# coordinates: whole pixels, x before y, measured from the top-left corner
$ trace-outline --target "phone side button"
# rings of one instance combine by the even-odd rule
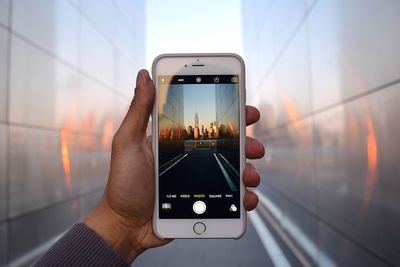
[[[196,223],[195,223],[193,227],[193,231],[198,235],[199,235],[203,234],[206,230],[206,227],[204,223],[198,222]]]

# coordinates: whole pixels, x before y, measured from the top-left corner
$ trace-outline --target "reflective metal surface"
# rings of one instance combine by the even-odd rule
[[[83,132],[87,132],[100,135],[104,134],[109,136],[115,132],[119,126],[113,120],[113,115],[119,107],[116,106],[115,99],[118,97],[116,93],[111,91],[106,87],[86,77],[81,77],[80,86],[80,92],[79,99],[77,102],[77,110],[72,109],[72,118],[76,117],[76,121],[72,120],[71,124],[75,124],[74,128],[78,128]],[[125,104],[129,103],[128,97],[124,97]],[[103,107],[100,109],[97,107],[99,106]],[[125,115],[120,113],[117,115]]]
[[[253,126],[251,132],[263,141],[268,151],[264,161],[257,163],[263,178],[261,190],[270,200],[269,206],[271,214],[279,214],[283,230],[299,244],[300,249],[316,266],[400,266],[400,255],[397,249],[400,245],[399,225],[400,221],[399,193],[400,185],[398,178],[400,171],[398,164],[400,147],[396,140],[399,135],[400,65],[400,30],[397,26],[400,21],[400,3],[396,1],[346,1],[320,0],[296,2],[297,8],[292,1],[271,1],[263,8],[258,4],[243,1],[244,43],[249,81],[247,90],[249,102],[260,107],[262,114],[261,124]]]
[[[93,207],[100,197],[108,176],[112,136],[119,126],[129,106],[133,91],[135,74],[144,64],[144,22],[139,23],[132,15],[144,16],[145,1],[103,1],[103,7],[96,1],[37,1],[25,0],[7,1],[1,0],[0,5],[0,132],[0,266],[24,264],[24,260],[37,256],[33,252],[45,248],[53,238],[65,231],[75,222],[83,217]]]
[[[394,233],[398,232],[398,226],[400,222],[400,206],[398,205],[400,185],[397,180],[400,169],[397,163],[400,156],[400,146],[395,140],[400,134],[400,128],[398,102],[400,98],[400,85],[398,84],[315,116],[314,137],[314,144],[318,199],[319,215],[323,220],[332,224],[350,238],[354,239],[361,243],[364,248],[396,263],[400,262],[399,256],[396,244],[400,244],[400,237]]]
[[[5,24],[3,25],[8,26],[9,22],[9,5],[10,7],[9,1],[11,0],[0,0],[0,23]]]
[[[10,160],[9,173],[10,207],[9,216],[14,217],[32,210],[42,208],[76,194],[77,188],[72,188],[71,176],[76,177],[76,171],[73,164],[70,164],[68,172],[65,176],[62,164],[62,157],[60,141],[58,132],[40,130],[16,127],[10,127]],[[67,147],[71,156],[73,155],[72,146]]]
[[[52,54],[78,67],[79,59],[79,35],[80,19],[78,11],[66,1],[59,1],[45,0],[41,1],[29,0],[17,0],[12,2],[12,26],[14,31],[26,38],[30,41],[44,48]]]
[[[400,41],[400,29],[396,26],[400,20],[399,3],[395,1],[386,1],[382,2],[376,1],[349,1],[345,4],[332,0],[318,1],[307,20],[307,25],[309,29],[313,88],[314,109],[319,109],[353,96],[358,95],[398,79],[400,66],[400,55],[399,51]]]
[[[329,252],[329,257],[322,257],[319,262],[320,266],[331,266],[332,262],[330,258],[334,259],[336,266],[372,266],[377,267],[392,266],[382,262],[370,253],[369,253],[352,242],[350,242],[343,238],[338,232],[334,230],[330,227],[328,227],[323,222],[318,225],[320,247],[320,251],[324,251]]]
[[[114,80],[113,72],[109,72],[109,66],[113,66],[114,59],[113,46],[94,28],[91,25],[88,21],[82,20],[80,35],[81,45],[81,68],[85,70],[90,76],[104,84],[108,86],[113,86]]]
[[[0,121],[4,121],[6,120],[7,106],[7,88],[8,70],[7,66],[8,58],[9,34],[7,30],[4,28],[0,27],[0,58],[2,59],[0,62]]]
[[[8,152],[7,142],[7,138],[8,134],[7,131],[7,127],[3,124],[0,123],[0,223],[4,221],[6,219],[7,215],[7,207],[8,203],[7,194],[7,167],[8,157],[7,150]]]
[[[0,250],[0,266],[6,266],[7,262],[7,252],[5,248],[7,247],[7,224],[5,223],[0,223],[0,248],[3,248],[1,249]]]
[[[9,240],[8,244],[9,248],[9,258],[13,259],[17,259],[22,256],[27,252],[37,247],[51,238],[61,233],[70,227],[73,223],[79,219],[80,209],[79,211],[80,203],[79,199],[75,199],[48,208],[37,211],[15,219],[10,222],[8,228]],[[52,218],[50,224],[49,221],[50,217]]]
[[[40,50],[18,37],[12,36],[12,43],[10,77],[9,120],[16,123],[25,124],[50,128],[63,128],[68,116],[77,116],[77,108],[80,93],[79,86],[79,81],[80,77],[78,73],[55,58]],[[71,125],[69,128],[77,129],[77,125],[75,128]]]

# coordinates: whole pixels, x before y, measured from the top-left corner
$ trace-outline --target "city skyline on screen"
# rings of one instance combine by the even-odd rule
[[[204,127],[208,127],[210,123],[214,122],[216,120],[215,101],[215,84],[203,84],[199,85],[195,84],[186,84],[183,91],[184,93],[184,126],[186,127],[190,126],[195,127],[195,115],[197,112],[199,121],[199,126],[204,125]]]

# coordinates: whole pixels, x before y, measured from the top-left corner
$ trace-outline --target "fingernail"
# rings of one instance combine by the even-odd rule
[[[141,70],[140,73],[141,73],[141,77],[145,80],[149,79],[149,75],[148,71],[144,70]]]
[[[149,77],[148,74],[148,72],[144,70],[140,70],[138,73],[137,78],[137,85],[143,85]]]

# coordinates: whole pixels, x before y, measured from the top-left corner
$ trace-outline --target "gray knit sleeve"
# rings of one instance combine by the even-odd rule
[[[33,266],[35,267],[44,266],[125,266],[131,266],[116,254],[106,242],[91,229],[83,223],[77,223],[46,252]]]

